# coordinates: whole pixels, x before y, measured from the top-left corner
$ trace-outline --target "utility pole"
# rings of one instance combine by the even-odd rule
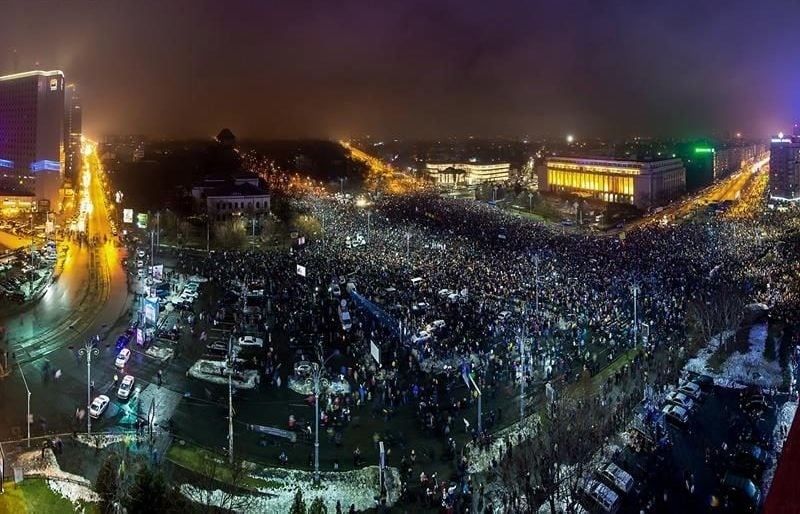
[[[524,419],[524,406],[525,384],[525,368],[524,363],[525,359],[524,346],[524,339],[520,337],[519,339],[520,361],[520,420]]]
[[[23,371],[20,363],[17,362],[27,393],[27,411],[26,415],[27,433],[27,447],[30,448],[30,426],[32,422],[32,419],[30,411],[30,405],[31,393],[29,388]]]
[[[478,433],[482,433],[482,394],[480,389],[472,377],[470,376],[469,378],[472,385],[477,393],[478,399],[477,421],[477,425]]]
[[[228,459],[230,464],[233,464],[234,459],[233,446],[234,442],[233,425],[233,420],[232,387],[233,360],[232,349],[232,336],[229,336],[228,355],[228,401],[229,405],[228,422]]]
[[[539,311],[539,267],[540,259],[538,255],[534,255],[535,275],[535,311],[538,319]]]
[[[637,310],[638,298],[640,287],[638,283],[634,281],[631,287],[632,292],[634,301],[634,346],[638,346],[638,314]]]
[[[156,236],[156,247],[160,247],[160,211],[157,211],[156,218],[157,223]]]
[[[207,214],[207,217],[206,222],[207,220],[206,226],[207,230],[206,231],[207,235],[206,248],[206,252],[209,253],[210,243],[210,223],[211,221],[209,216]]]
[[[320,481],[319,460],[319,397],[320,393],[319,386],[320,382],[321,366],[315,362],[313,374],[315,401],[315,440],[314,447],[315,451],[314,470],[314,480],[317,485]]]

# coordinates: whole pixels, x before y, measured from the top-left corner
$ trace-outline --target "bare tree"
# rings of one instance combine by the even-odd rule
[[[744,314],[745,299],[741,291],[731,287],[720,287],[706,297],[702,297],[690,303],[687,309],[688,325],[701,344],[712,339],[715,335],[720,334],[722,346],[727,349],[729,332],[738,329]]]

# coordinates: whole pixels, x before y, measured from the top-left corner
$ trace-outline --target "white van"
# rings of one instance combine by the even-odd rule
[[[417,287],[421,286],[423,279],[420,277],[414,277],[416,278],[412,278],[411,281],[412,286]]]

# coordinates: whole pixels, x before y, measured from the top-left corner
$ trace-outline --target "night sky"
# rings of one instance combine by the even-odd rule
[[[18,50],[19,69],[62,69],[79,86],[85,110],[85,132],[94,137],[109,133],[141,133],[154,136],[211,137],[225,125],[244,138],[353,137],[371,134],[382,137],[507,136],[576,134],[580,136],[695,135],[727,131],[762,136],[788,128],[800,115],[800,62],[794,54],[800,40],[800,2],[718,0],[505,2],[490,0],[422,1],[406,0],[326,1],[108,1],[96,2],[0,0],[0,73],[13,72],[12,48]]]

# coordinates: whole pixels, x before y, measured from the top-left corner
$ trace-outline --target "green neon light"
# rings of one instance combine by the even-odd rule
[[[707,147],[696,147],[694,150],[695,153],[715,153],[715,149]]]

